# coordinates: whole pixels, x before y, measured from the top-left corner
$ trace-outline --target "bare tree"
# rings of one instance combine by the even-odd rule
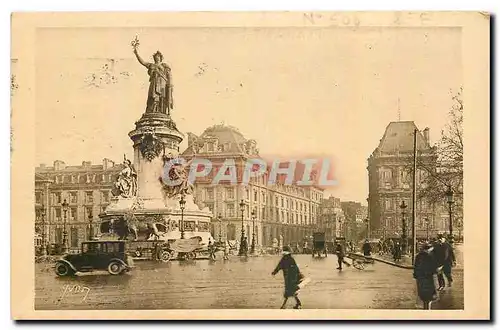
[[[446,192],[450,189],[454,192],[457,207],[461,208],[463,196],[463,101],[462,97],[463,89],[462,86],[456,93],[451,92],[452,105],[449,111],[449,120],[444,129],[442,130],[440,139],[436,146],[436,159],[424,158],[417,154],[417,167],[423,174],[418,189],[418,199],[424,199],[431,204],[438,204],[444,202]],[[413,169],[412,163],[409,159],[406,169],[409,174],[407,178],[408,183],[411,187],[411,180]]]

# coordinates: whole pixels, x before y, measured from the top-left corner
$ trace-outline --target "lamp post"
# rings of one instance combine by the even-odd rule
[[[251,212],[252,218],[252,237],[251,250],[251,254],[254,254],[255,252],[255,243],[256,245],[255,238],[256,240],[255,233],[255,226],[256,214],[255,210],[252,210],[252,214]]]
[[[65,198],[62,204],[61,204],[64,215],[64,219],[63,236],[63,253],[68,253],[69,247],[68,248],[67,233],[67,213],[69,205],[66,199]]]
[[[407,234],[405,214],[407,206],[404,200],[403,199],[400,206],[402,214],[402,250],[405,254],[407,251]]]
[[[459,232],[458,238],[458,242],[461,242],[462,238],[462,233],[463,225],[462,220],[459,220],[457,224]]]
[[[453,229],[452,210],[452,205],[454,202],[453,197],[454,194],[451,188],[451,186],[448,186],[448,189],[446,193],[447,201],[447,202],[449,206],[449,236],[452,237],[453,235]]]
[[[426,226],[426,238],[428,242],[429,239],[429,230],[430,220],[427,218],[424,219]]]
[[[367,218],[365,219],[366,227],[366,238],[369,239],[369,218]]]
[[[184,197],[184,194],[181,194],[181,197],[179,201],[181,212],[181,239],[183,239],[185,238],[184,229],[184,212],[186,201]]]
[[[338,230],[340,238],[342,237],[343,229],[342,223],[343,225],[343,223],[341,219],[340,218],[338,222],[339,224],[339,232]]]
[[[244,243],[245,238],[244,221],[244,217],[245,205],[246,205],[243,199],[242,199],[239,205],[240,205],[241,215],[241,230],[240,247],[238,255],[241,256],[246,256],[248,247]]]
[[[218,219],[219,227],[219,242],[222,242],[222,217],[220,213],[217,218]]]
[[[45,234],[45,217],[46,213],[45,208],[44,206],[40,211],[40,215],[42,224],[42,239],[41,243],[42,247],[42,256],[44,256],[46,255],[46,251]]]
[[[88,240],[92,240],[94,235],[93,232],[93,217],[92,212],[89,212],[88,218],[89,220],[89,235]]]

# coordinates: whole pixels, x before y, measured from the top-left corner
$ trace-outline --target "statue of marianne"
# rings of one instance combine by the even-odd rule
[[[161,52],[157,51],[153,56],[154,63],[145,62],[138,53],[137,49],[139,45],[137,37],[132,43],[134,53],[139,63],[146,67],[148,71],[150,85],[149,86],[146,113],[162,113],[170,116],[170,112],[173,108],[173,90],[171,69],[167,64],[163,63],[163,56]]]

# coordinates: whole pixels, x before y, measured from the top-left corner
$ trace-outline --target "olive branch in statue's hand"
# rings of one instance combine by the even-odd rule
[[[135,52],[136,52],[138,47],[140,44],[137,34],[134,39],[134,40],[131,41],[131,46],[133,47],[134,51]]]

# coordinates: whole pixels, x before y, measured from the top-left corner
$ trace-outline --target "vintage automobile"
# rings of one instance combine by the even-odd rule
[[[97,270],[106,270],[113,275],[118,275],[129,271],[133,266],[133,262],[132,258],[126,251],[126,241],[111,240],[109,241],[91,241],[83,242],[81,246],[81,253],[77,254],[67,254],[55,262],[55,271],[58,276],[71,276],[78,272],[91,272]]]

